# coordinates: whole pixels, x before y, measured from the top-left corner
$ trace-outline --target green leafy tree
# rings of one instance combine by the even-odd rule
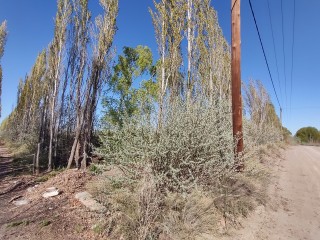
[[[300,129],[299,129],[296,134],[295,136],[300,139],[301,142],[304,143],[313,143],[320,142],[320,134],[318,130],[314,127],[304,127]]]
[[[153,64],[153,59],[151,50],[145,46],[137,46],[136,48],[124,47],[123,51],[123,55],[119,55],[118,62],[114,67],[114,72],[109,85],[112,94],[107,94],[104,99],[104,105],[106,109],[106,113],[104,118],[106,122],[113,125],[116,124],[122,126],[124,118],[131,117],[141,111],[145,112],[149,112],[153,102],[155,100],[157,93],[157,85],[152,78],[155,74],[155,70]],[[133,86],[135,81],[144,76],[148,76],[150,80],[143,80],[138,89]]]

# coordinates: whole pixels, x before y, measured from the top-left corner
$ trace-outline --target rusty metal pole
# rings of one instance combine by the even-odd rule
[[[235,151],[236,157],[242,152],[243,152],[243,141],[242,118],[242,109],[241,86],[241,48],[240,13],[240,0],[231,0],[231,8],[232,40],[232,60],[231,64],[232,64],[231,68],[232,74],[232,105],[233,127],[233,134],[234,138],[237,142],[237,146]],[[243,163],[237,162],[236,170],[242,171],[244,167]]]

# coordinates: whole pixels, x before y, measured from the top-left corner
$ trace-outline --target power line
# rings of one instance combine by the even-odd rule
[[[283,101],[282,96],[282,90],[281,86],[279,70],[278,64],[277,51],[276,53],[275,41],[274,34],[273,25],[271,17],[270,2],[271,1],[267,0],[268,6],[269,17],[271,28],[273,43],[274,53],[276,62],[276,66],[278,81],[279,86],[280,90],[280,97]]]
[[[253,16],[256,28],[259,38],[261,46],[264,56],[265,60],[268,70],[271,82],[272,82],[273,89],[278,103],[280,108],[281,109],[282,109],[277,93],[275,87],[271,73],[270,69],[266,55],[262,41],[262,40],[259,29],[257,23],[254,11],[252,5],[251,0],[249,0],[250,7],[252,15]]]
[[[296,10],[296,0],[294,0],[293,5],[293,33],[292,38],[293,36],[292,45],[292,57],[291,74],[291,79],[290,96],[290,113],[291,111],[292,96],[293,82],[293,75],[294,59],[294,52],[295,36],[295,26]]]
[[[287,107],[287,81],[286,68],[286,64],[285,49],[285,45],[284,28],[284,22],[283,5],[283,0],[281,0],[281,7],[282,23],[282,31],[283,47],[283,51],[284,65],[284,69],[285,85],[285,104]]]
[[[298,107],[294,107],[290,108],[293,110],[297,110],[312,109],[320,109],[320,106],[302,106]],[[286,109],[288,108],[283,108]]]
[[[235,6],[235,4],[236,4],[238,0],[235,0],[235,1],[232,7],[231,11],[232,13]]]

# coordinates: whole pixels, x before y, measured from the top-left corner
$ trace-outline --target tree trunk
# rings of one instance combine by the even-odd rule
[[[192,40],[193,42],[192,35],[191,23],[192,21],[192,0],[188,0],[188,4],[187,9],[188,7],[187,14],[187,37],[188,47],[187,52],[188,50],[188,55],[187,78],[187,102],[189,106],[189,104],[191,100],[192,90],[192,82],[191,69],[192,59],[191,61],[192,55]]]
[[[40,141],[37,145],[36,162],[35,160],[35,171],[36,175],[39,175],[39,161],[40,149],[41,145]]]
[[[78,143],[79,145],[79,139],[81,130],[79,127],[77,130],[76,128],[76,133],[74,141],[72,147],[70,155],[68,162],[67,169],[70,169],[75,156],[76,151],[77,147]]]

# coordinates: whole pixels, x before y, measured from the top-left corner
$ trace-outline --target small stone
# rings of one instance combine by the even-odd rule
[[[33,192],[39,185],[35,185],[32,187],[27,188],[28,193],[29,192]]]
[[[93,198],[91,194],[87,192],[80,192],[75,195],[75,198],[81,202],[84,205],[88,208],[90,209],[90,211],[96,212],[103,213],[107,210],[106,207],[99,203],[94,199]]]
[[[57,190],[55,191],[50,192],[46,192],[42,195],[44,198],[48,198],[52,197],[57,196],[61,193]]]
[[[29,204],[31,202],[27,199],[22,199],[24,198],[17,200],[16,200],[12,202],[15,206],[21,206]]]
[[[54,187],[49,187],[51,188],[47,188],[45,194],[44,192],[42,196],[45,198],[49,198],[52,197],[57,196],[61,193],[58,189]]]

